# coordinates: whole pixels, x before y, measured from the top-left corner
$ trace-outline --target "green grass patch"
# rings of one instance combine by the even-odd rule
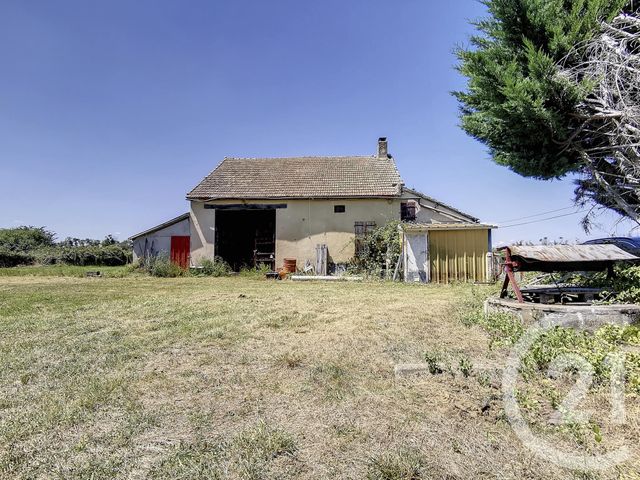
[[[370,459],[367,472],[367,480],[418,480],[431,478],[427,475],[424,457],[418,450],[410,449],[397,449],[391,451],[385,452]]]
[[[32,276],[43,277],[85,277],[88,272],[93,272],[100,271],[104,277],[119,278],[130,275],[132,272],[131,266],[84,266],[62,265],[49,265],[31,266],[4,268],[0,268],[0,277]]]

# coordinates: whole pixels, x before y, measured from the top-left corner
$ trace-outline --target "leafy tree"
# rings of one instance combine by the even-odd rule
[[[45,227],[21,226],[16,228],[12,228],[0,229],[0,247],[7,250],[17,252],[26,252],[37,248],[46,247],[54,245],[55,234],[45,229]]]
[[[110,234],[109,233],[101,243],[102,247],[103,246],[115,245],[119,243],[118,242],[116,238],[112,235]]]
[[[620,144],[612,135],[621,122],[633,121],[633,114],[626,118],[616,117],[617,125],[609,123],[611,111],[603,108],[598,96],[607,80],[600,72],[591,71],[594,50],[601,54],[602,48],[593,49],[593,42],[603,43],[603,38],[620,18],[638,18],[629,0],[483,0],[491,16],[474,24],[479,33],[471,38],[471,49],[458,49],[459,71],[468,78],[467,90],[454,93],[461,105],[461,126],[469,134],[487,145],[494,161],[511,169],[521,175],[541,179],[559,178],[569,173],[581,174],[576,191],[576,200],[583,203],[593,202],[639,221],[640,217],[640,193],[637,171],[624,170],[618,157],[621,151]],[[626,33],[638,38],[638,23],[629,23]],[[633,147],[621,152],[637,164],[638,159]],[[638,42],[621,46],[637,56]],[[637,83],[632,86],[631,95],[638,99]],[[640,130],[635,132],[636,139],[628,145],[637,144]]]

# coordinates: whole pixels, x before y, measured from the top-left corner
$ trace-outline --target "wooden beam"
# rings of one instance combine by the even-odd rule
[[[283,204],[204,204],[204,209],[229,210],[267,210],[287,208],[287,203]]]

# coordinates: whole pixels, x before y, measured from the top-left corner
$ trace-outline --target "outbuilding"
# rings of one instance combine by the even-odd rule
[[[286,157],[282,158],[226,158],[196,185],[186,196],[191,205],[189,213],[134,236],[134,256],[139,257],[166,251],[182,265],[199,266],[204,259],[222,258],[235,270],[262,265],[275,269],[294,262],[299,269],[318,265],[318,252],[322,252],[323,264],[329,272],[342,270],[364,244],[363,239],[376,228],[397,221],[414,225],[405,229],[406,251],[414,255],[405,259],[405,272],[411,279],[445,282],[457,280],[483,281],[486,277],[480,270],[480,257],[490,251],[490,226],[479,222],[477,218],[406,186],[388,149],[387,138],[379,138],[375,155]],[[450,263],[451,254],[455,256],[456,270]],[[186,236],[190,236],[186,260],[184,254],[187,246]]]
[[[450,283],[455,281],[484,283],[490,280],[492,264],[491,259],[491,231],[495,226],[486,224],[465,222],[449,223],[410,223],[401,225],[402,256],[404,269],[404,278],[406,282],[421,282]]]
[[[169,256],[173,262],[184,268],[189,267],[190,249],[190,215],[188,212],[149,229],[134,235],[130,239],[133,243],[133,260],[136,261],[142,258],[163,255]]]

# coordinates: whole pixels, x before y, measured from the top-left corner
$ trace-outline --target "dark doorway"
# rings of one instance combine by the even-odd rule
[[[216,211],[215,227],[216,237],[215,254],[226,261],[235,271],[239,271],[242,267],[255,267],[261,265],[268,265],[272,270],[275,266],[275,224],[276,218],[275,209],[227,210],[221,209]]]

